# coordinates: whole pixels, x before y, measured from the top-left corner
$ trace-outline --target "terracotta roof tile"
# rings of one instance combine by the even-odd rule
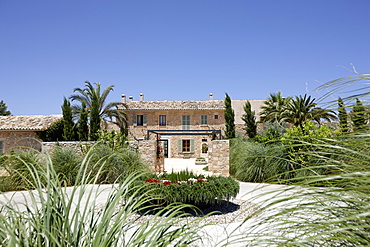
[[[27,131],[38,131],[43,130],[50,126],[57,121],[63,118],[63,116],[61,115],[31,115],[27,116],[0,116],[0,131],[22,130]]]

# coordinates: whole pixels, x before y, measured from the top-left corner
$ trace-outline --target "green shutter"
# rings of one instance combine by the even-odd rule
[[[143,126],[147,126],[147,116],[145,113],[143,116]]]
[[[190,152],[193,153],[194,153],[194,139],[190,139]]]
[[[182,151],[182,140],[180,139],[178,139],[178,152],[181,153]]]
[[[133,117],[133,126],[137,126],[137,115],[134,114]]]

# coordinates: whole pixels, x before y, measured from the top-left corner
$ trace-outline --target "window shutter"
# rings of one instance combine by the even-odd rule
[[[137,126],[137,115],[134,114],[133,117],[133,126]]]
[[[178,151],[179,153],[182,152],[182,140],[180,139],[178,139]]]
[[[147,126],[147,116],[145,113],[143,116],[143,126]]]
[[[193,153],[194,153],[194,139],[190,139],[190,152]]]

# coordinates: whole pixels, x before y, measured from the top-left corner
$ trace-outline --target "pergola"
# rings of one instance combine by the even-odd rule
[[[148,130],[147,133],[147,140],[149,140],[150,134],[151,133],[157,134],[156,135],[158,141],[159,135],[212,135],[216,137],[217,137],[218,134],[218,139],[220,140],[222,139],[221,130]]]

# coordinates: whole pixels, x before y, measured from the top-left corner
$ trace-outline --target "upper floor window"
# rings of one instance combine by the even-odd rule
[[[190,115],[182,115],[182,130],[190,130]]]
[[[218,119],[220,117],[218,115],[214,115],[214,119]]]
[[[133,115],[133,126],[147,126],[147,121],[145,113],[144,115]]]
[[[201,125],[208,125],[208,116],[206,115],[201,115]]]
[[[166,126],[166,115],[160,115],[159,118],[159,126]]]

